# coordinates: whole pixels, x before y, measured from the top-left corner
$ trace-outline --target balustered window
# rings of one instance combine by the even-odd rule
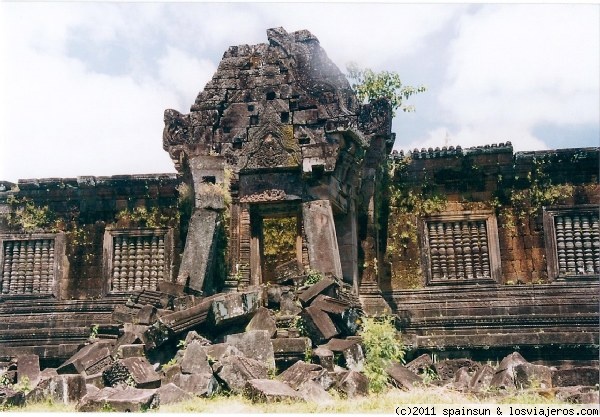
[[[600,273],[600,246],[599,223],[599,212],[597,207],[584,206],[572,208],[551,208],[544,211],[544,223],[549,277],[553,279],[596,278]]]
[[[499,261],[497,228],[495,218],[490,214],[465,212],[459,213],[433,216],[423,221],[423,249],[425,272],[429,284],[443,284],[497,281],[499,276]]]
[[[105,270],[108,276],[109,292],[126,292],[144,289],[157,290],[159,281],[165,280],[170,275],[170,232],[165,229],[149,229],[137,230],[110,230],[106,232],[105,243],[105,248],[108,253],[108,258],[105,265]]]
[[[36,234],[23,236],[19,235],[0,236],[0,243],[2,250],[1,256],[0,295],[4,296],[21,295],[54,295],[56,279],[58,272],[56,234]],[[60,244],[58,250],[62,251],[64,245]]]

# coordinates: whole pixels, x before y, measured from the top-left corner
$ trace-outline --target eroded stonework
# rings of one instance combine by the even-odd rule
[[[221,219],[215,212],[223,212],[225,205],[206,207],[218,187],[231,198],[229,233],[229,275],[237,277],[236,287],[263,283],[261,264],[262,220],[273,216],[292,215],[301,216],[302,224],[298,231],[298,270],[312,269],[337,277],[358,288],[361,259],[378,257],[373,245],[359,243],[375,238],[373,204],[378,168],[384,162],[395,140],[391,130],[391,106],[385,98],[367,105],[359,104],[345,76],[328,58],[315,36],[304,30],[288,34],[282,27],[267,30],[268,44],[234,46],[228,49],[212,79],[198,96],[188,115],[166,109],[163,145],[188,183],[194,188],[195,204],[178,283],[193,291],[211,291],[205,283],[214,270],[215,255],[202,250],[214,237]],[[357,221],[358,216],[368,219],[361,231]],[[302,244],[306,247],[308,262],[302,256]],[[340,256],[340,245],[351,255]]]

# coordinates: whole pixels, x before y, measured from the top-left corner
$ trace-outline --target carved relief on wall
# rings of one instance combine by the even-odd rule
[[[549,279],[598,277],[600,273],[600,251],[599,216],[598,207],[576,207],[548,209],[544,211],[544,226]]]
[[[254,169],[284,167],[296,167],[300,165],[300,149],[293,136],[293,127],[290,125],[278,125],[270,123],[257,129],[251,134],[249,143],[247,145],[247,151],[240,157],[240,165],[241,169]]]
[[[482,214],[457,214],[453,215],[440,215],[424,220],[423,229],[424,258],[425,272],[429,284],[440,284],[482,281],[497,281],[499,268],[499,252],[497,231],[495,218],[490,215]]]
[[[58,281],[59,271],[58,261],[64,254],[64,236],[56,234],[35,234],[31,235],[12,235],[0,236],[0,246],[2,250],[0,254],[0,295],[52,295],[56,293],[56,286]]]
[[[110,230],[105,233],[105,273],[107,277],[109,292],[125,292],[145,289],[150,290],[157,290],[159,281],[170,280],[171,249],[172,231],[168,229],[134,229],[130,230]]]

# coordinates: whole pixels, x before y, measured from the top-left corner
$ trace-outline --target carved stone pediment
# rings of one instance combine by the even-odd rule
[[[240,170],[250,170],[274,168],[291,168],[299,166],[301,157],[300,149],[293,135],[293,127],[290,125],[279,125],[271,123],[257,129],[250,133],[250,139],[247,145],[247,150],[240,159]]]

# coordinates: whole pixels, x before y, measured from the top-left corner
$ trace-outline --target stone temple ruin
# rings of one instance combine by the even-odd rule
[[[529,359],[558,364],[575,359],[582,367],[549,377],[556,385],[571,373],[597,376],[600,262],[598,148],[513,153],[510,142],[465,149],[458,147],[392,152],[391,107],[386,99],[360,104],[346,79],[307,30],[289,33],[279,28],[267,30],[268,44],[231,46],[188,114],[166,109],[163,146],[174,162],[177,173],[21,180],[16,184],[0,181],[0,375],[44,382],[61,375],[67,385],[105,387],[131,377],[138,388],[154,389],[169,382],[188,392],[212,393],[220,383],[235,392],[245,388],[232,376],[242,361],[255,379],[266,378],[265,361],[283,370],[312,352],[320,366],[333,368],[329,351],[343,356],[350,373],[337,375],[339,387],[361,386],[358,323],[361,314],[393,316],[411,357],[434,352],[441,358],[499,359],[516,350]],[[163,364],[174,356],[180,339],[186,339],[188,348],[178,356],[178,366],[159,375],[144,357]],[[218,357],[222,367],[201,377],[192,356]],[[250,391],[264,394],[269,388],[258,382]]]

